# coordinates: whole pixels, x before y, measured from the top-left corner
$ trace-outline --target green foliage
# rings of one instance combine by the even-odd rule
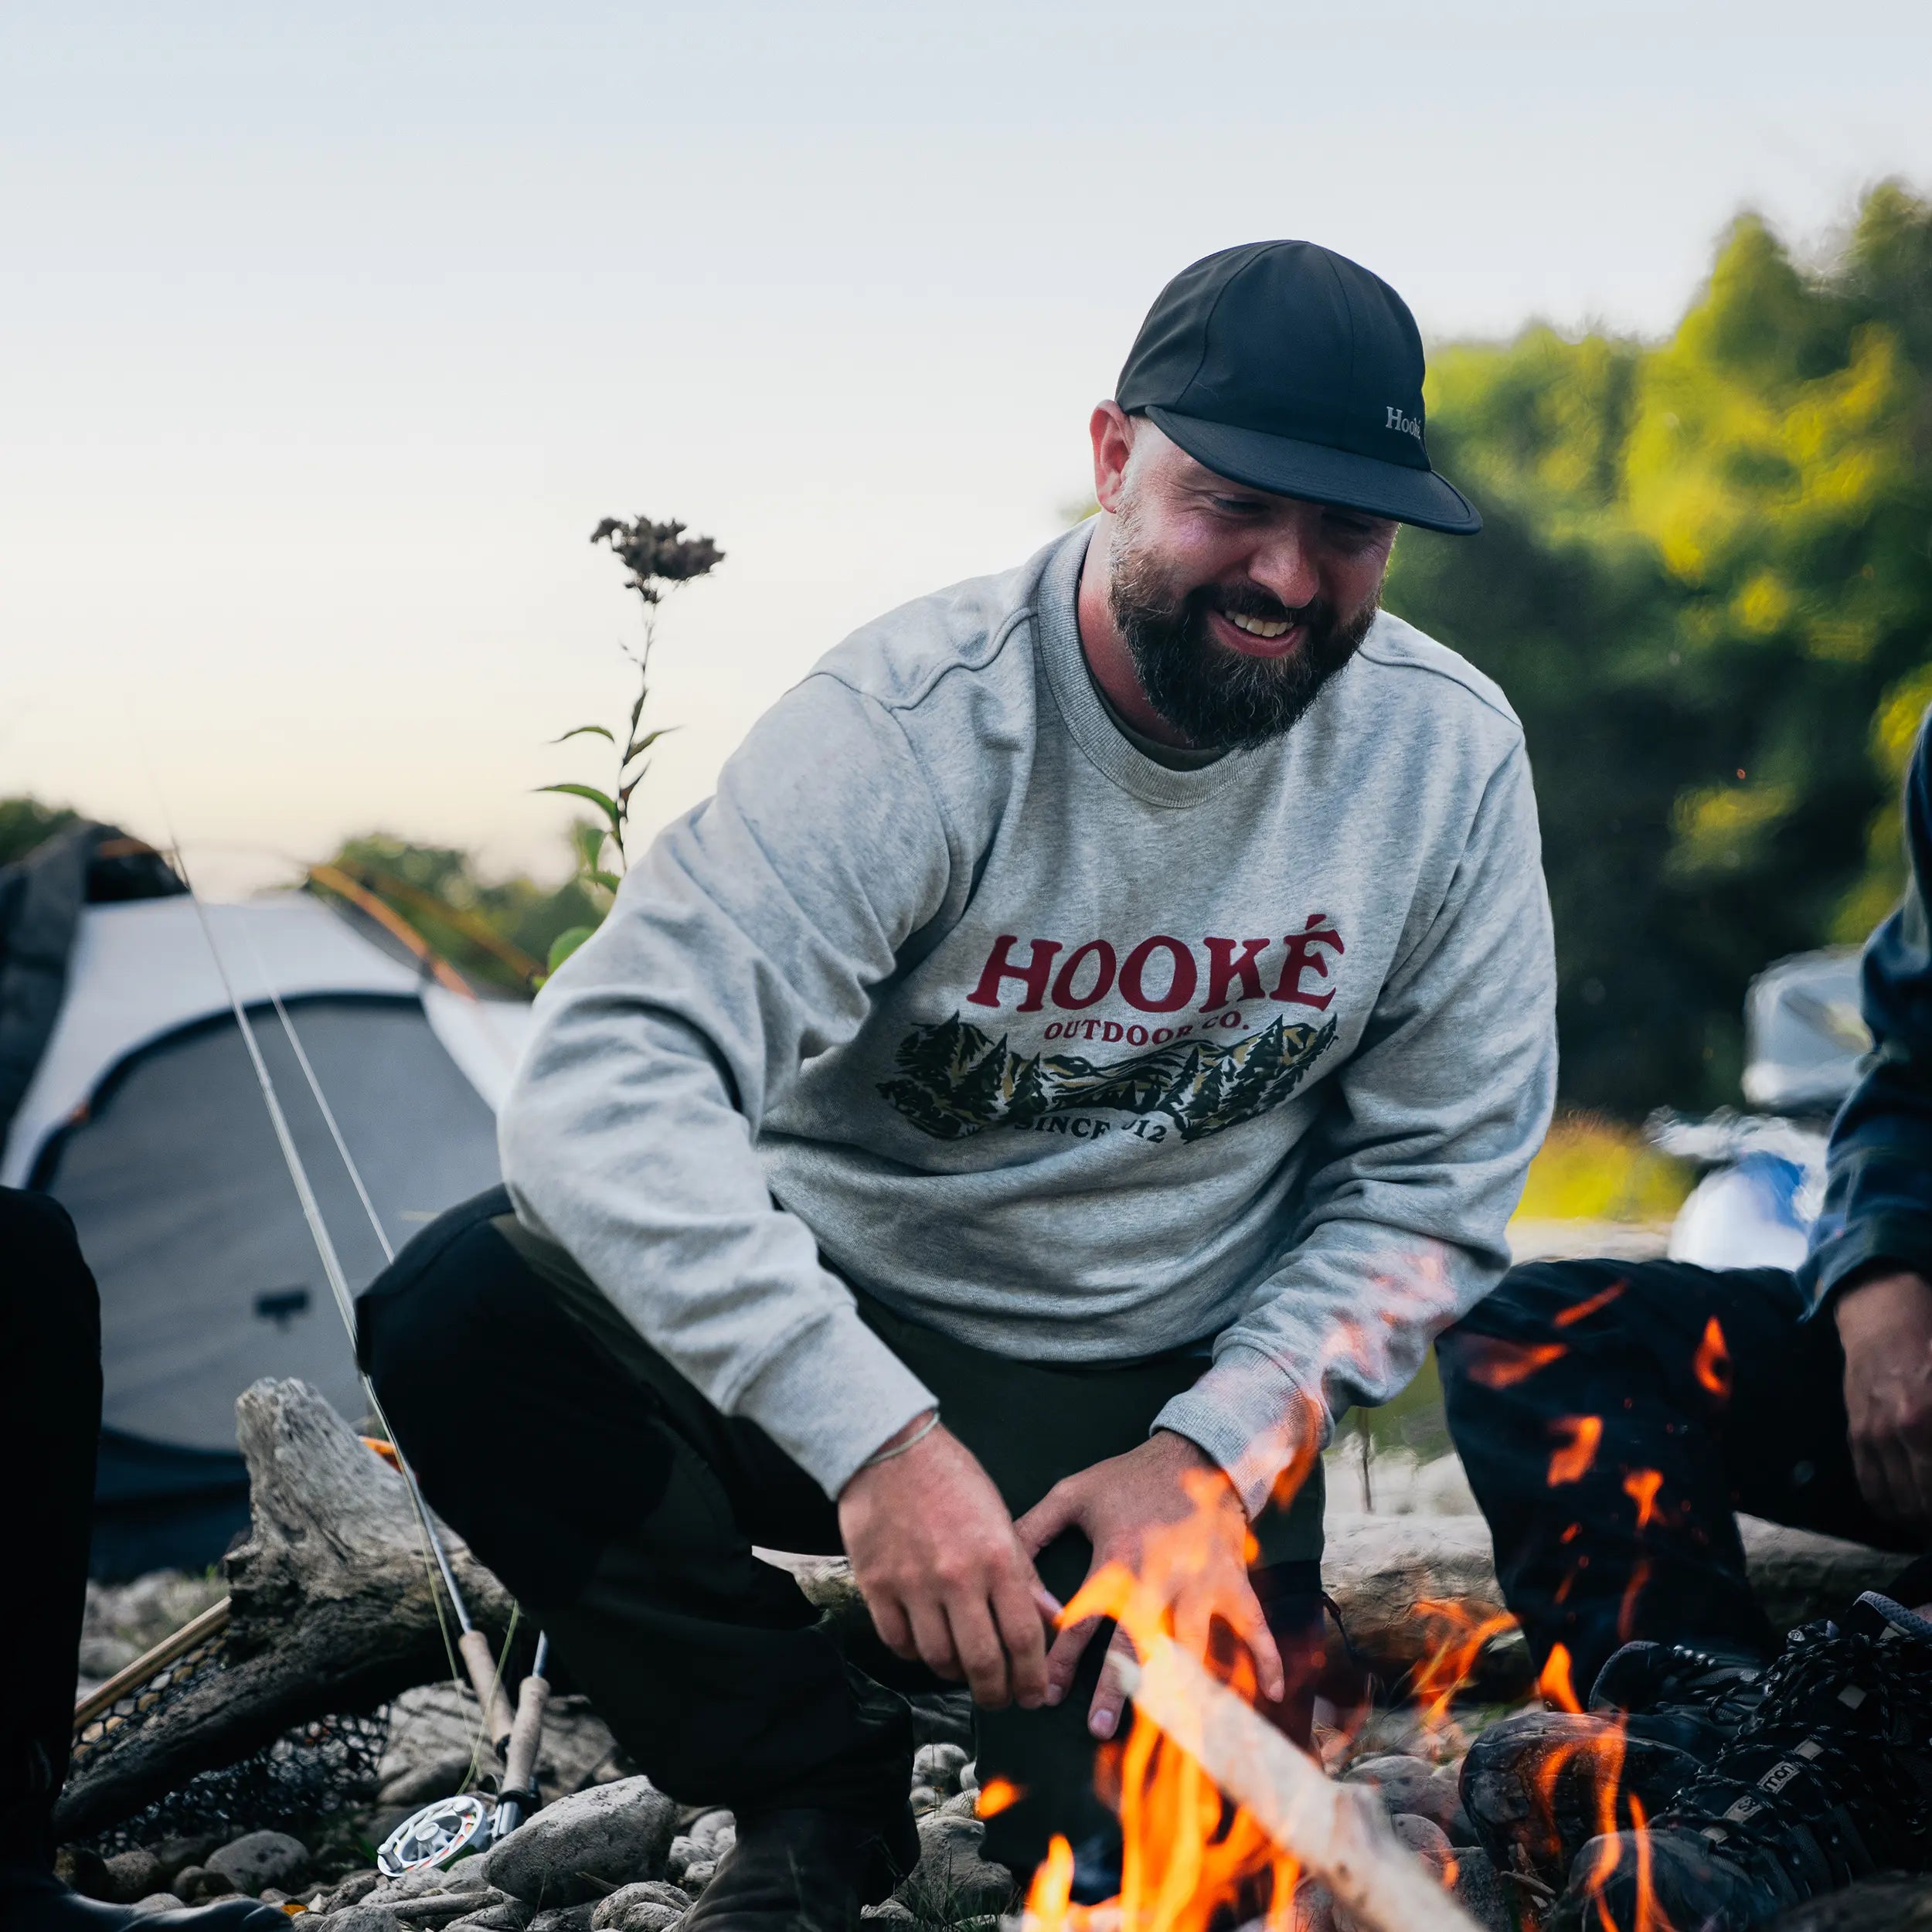
[[[328,866],[380,900],[468,977],[508,990],[528,992],[543,975],[545,963],[560,936],[573,929],[587,931],[601,913],[580,876],[549,889],[522,876],[491,880],[479,873],[469,853],[458,849],[414,844],[379,831],[349,839],[332,855]],[[601,840],[597,827],[574,828],[580,851],[583,835]],[[325,871],[318,883],[329,889]]]
[[[48,806],[29,795],[0,798],[0,866],[10,864],[26,855],[54,833],[77,821],[78,815],[67,808]]]
[[[1534,766],[1557,932],[1565,1099],[1631,1116],[1665,1100],[1691,1107],[1735,1099],[1741,1052],[1741,996],[1750,975],[1784,953],[1862,936],[1895,900],[1901,881],[1896,791],[1932,678],[1932,208],[1889,184],[1869,196],[1849,240],[1823,267],[1804,268],[1755,217],[1740,219],[1718,253],[1709,284],[1669,339],[1654,345],[1533,328],[1505,346],[1461,345],[1438,357],[1431,379],[1431,443],[1484,509],[1486,533],[1471,542],[1403,532],[1387,600],[1498,679],[1523,718]]]

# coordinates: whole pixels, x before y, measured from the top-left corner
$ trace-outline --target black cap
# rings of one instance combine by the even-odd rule
[[[1481,516],[1457,489],[1431,469],[1424,440],[1423,345],[1411,312],[1393,288],[1357,264],[1309,242],[1258,243],[1225,250],[1195,263],[1168,284],[1148,315],[1121,375],[1116,399],[1124,411],[1145,413],[1188,454],[1216,473],[1261,490],[1357,509],[1448,533],[1471,534],[1481,529]]]

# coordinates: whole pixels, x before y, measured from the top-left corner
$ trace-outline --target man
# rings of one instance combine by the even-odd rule
[[[1655,1823],[1645,1850],[1672,1923],[1738,1925],[1878,1868],[1932,1869],[1932,954],[1924,906],[1932,870],[1932,764],[1922,734],[1906,784],[1910,886],[1902,907],[1874,934],[1864,958],[1864,1009],[1876,1048],[1830,1138],[1826,1199],[1803,1267],[1716,1272],[1677,1263],[1549,1262],[1519,1268],[1439,1346],[1452,1432],[1495,1539],[1498,1577],[1536,1655],[1587,1696],[1597,1717],[1529,1716],[1485,1733],[1464,1773],[1471,1814],[1493,1851],[1560,1885],[1581,1841],[1600,1828],[1590,1770],[1606,1761],[1575,1745],[1610,1718],[1629,1732],[1617,1770]],[[1749,1589],[1734,1509],[1919,1556],[1890,1587],[1781,1645]],[[1616,1869],[1611,1890],[1634,1893],[1638,1845],[1628,1834],[1611,1859],[1600,1843],[1574,1858],[1572,1906],[1579,1910],[1593,1870]],[[1570,1763],[1552,1836],[1520,1801],[1559,1756]]]
[[[21,1444],[32,1445],[32,1474],[9,1487],[6,1543],[32,1581],[9,1591],[7,1653],[27,1662],[0,1702],[0,1924],[9,1932],[114,1932],[137,1922],[148,1932],[260,1932],[287,1923],[282,1913],[246,1897],[148,1914],[79,1896],[54,1876],[53,1808],[66,1774],[73,1729],[74,1680],[85,1602],[89,1532],[101,1408],[98,1297],[67,1215],[49,1196],[0,1188],[0,1370],[9,1377],[0,1406]]]
[[[838,648],[755,727],[709,801],[669,828],[624,883],[609,920],[551,983],[502,1128],[508,1190],[430,1229],[364,1301],[364,1359],[430,1495],[522,1599],[642,1767],[674,1794],[730,1804],[740,1832],[692,1927],[843,1923],[913,1862],[906,1686],[964,1678],[979,1704],[979,1769],[1020,1794],[989,1825],[986,1851],[1025,1874],[1059,1832],[1074,1845],[1081,1896],[1111,1891],[1111,1819],[1093,1791],[1095,1743],[1115,1735],[1123,1704],[1088,1624],[1049,1641],[1043,1620],[1096,1562],[1134,1562],[1163,1528],[1193,1521],[1199,1555],[1169,1589],[1177,1631],[1204,1652],[1216,1627],[1247,1651],[1263,1706],[1303,1727],[1319,1627],[1320,1481],[1296,1482],[1337,1410],[1402,1387],[1436,1331],[1486,1289],[1553,1090],[1552,956],[1529,779],[1517,721],[1486,679],[1377,605],[1397,522],[1468,533],[1479,520],[1424,452],[1420,336],[1399,297],[1359,266],[1305,243],[1267,243],[1209,257],[1162,292],[1091,429],[1099,515],[1009,575],[959,585],[885,616]],[[876,1638],[845,1649],[753,1545],[848,1554]],[[482,1476],[468,1447],[509,1415],[529,1455]]]

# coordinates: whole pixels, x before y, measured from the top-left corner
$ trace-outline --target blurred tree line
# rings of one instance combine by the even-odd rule
[[[1498,679],[1522,717],[1534,767],[1556,931],[1564,1099],[1634,1117],[1664,1100],[1690,1107],[1737,1099],[1743,993],[1751,975],[1782,954],[1862,937],[1896,900],[1903,880],[1898,791],[1920,716],[1932,699],[1932,206],[1888,184],[1870,192],[1844,241],[1821,260],[1801,261],[1755,217],[1740,219],[1719,250],[1709,284],[1668,339],[1656,344],[1532,328],[1506,345],[1454,345],[1433,358],[1429,422],[1433,454],[1483,509],[1485,532],[1474,542],[1402,532],[1386,600]]]

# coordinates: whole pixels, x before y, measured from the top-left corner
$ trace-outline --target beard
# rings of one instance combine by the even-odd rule
[[[1138,543],[1131,514],[1124,505],[1117,522],[1107,588],[1111,614],[1128,648],[1145,696],[1155,710],[1196,747],[1236,749],[1256,747],[1286,734],[1304,715],[1325,685],[1353,657],[1378,612],[1378,596],[1344,618],[1325,597],[1289,607],[1254,584],[1177,586],[1152,552]],[[1305,634],[1291,651],[1283,657],[1247,656],[1217,641],[1209,626],[1209,612],[1303,624]]]

